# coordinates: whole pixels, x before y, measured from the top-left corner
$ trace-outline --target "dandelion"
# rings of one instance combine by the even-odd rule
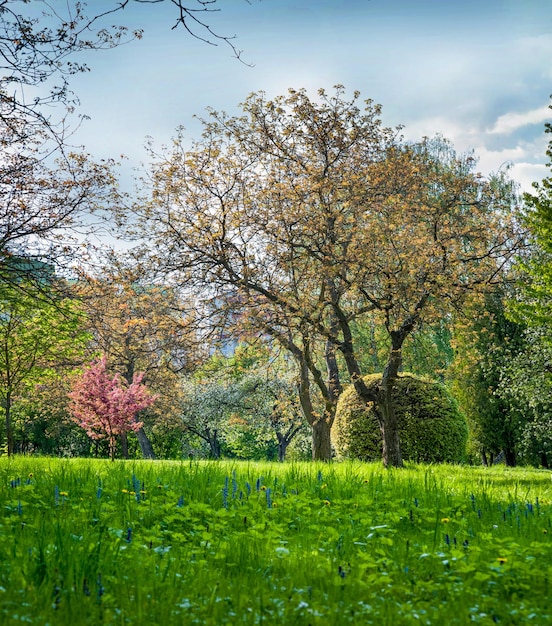
[[[509,559],[502,557],[498,557],[497,559],[500,565],[504,565],[507,561]]]
[[[34,475],[32,472],[28,474],[28,478],[32,479]]]
[[[444,517],[445,518],[441,518],[441,523],[444,523],[445,524],[450,522],[450,518]]]
[[[130,493],[128,489],[122,489],[122,491],[121,489],[122,493],[128,494]]]
[[[59,496],[64,497],[68,497],[68,492],[64,491],[60,491],[59,494]]]
[[[267,489],[268,488],[264,485],[263,484],[260,488],[261,491],[266,491]]]

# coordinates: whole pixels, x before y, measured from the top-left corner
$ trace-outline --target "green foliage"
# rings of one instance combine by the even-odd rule
[[[470,448],[475,457],[482,457],[484,463],[493,461],[493,457],[504,451],[507,464],[512,465],[516,463],[519,441],[527,416],[511,394],[502,393],[504,370],[525,348],[527,341],[524,333],[526,325],[509,319],[506,314],[505,303],[509,294],[503,289],[497,289],[475,302],[471,302],[457,319],[454,328],[455,361],[447,374],[452,390],[468,420],[470,432]]]
[[[404,471],[384,470],[379,463],[285,464],[222,462],[119,462],[14,457],[0,460],[0,624],[49,624],[57,626],[139,625],[146,624],[205,626],[280,624],[322,626],[465,624],[550,624],[549,575],[552,552],[552,486],[548,472],[521,469],[410,466]]]
[[[524,296],[521,300],[513,304],[512,308],[518,316],[528,323],[537,326],[550,325],[552,321],[552,176],[548,176],[540,184],[534,183],[534,193],[526,193],[524,197],[526,210],[525,223],[529,230],[533,247],[520,264],[521,269],[526,273],[525,279],[520,283]],[[546,154],[549,160],[548,166],[552,172],[552,140],[550,140]],[[552,123],[547,123],[544,130],[548,134],[552,134]]]
[[[393,395],[399,423],[399,433],[403,458],[407,460],[421,462],[458,462],[464,459],[467,437],[467,427],[465,418],[458,408],[456,403],[443,385],[408,374],[400,374]],[[352,386],[344,390],[339,400],[333,432],[334,444],[340,456],[366,460],[376,460],[381,458],[382,449],[380,428],[373,405],[364,406]],[[377,386],[381,378],[380,373],[364,377],[367,385],[372,389]]]
[[[518,351],[502,364],[500,382],[496,393],[502,400],[517,408],[524,417],[520,429],[518,450],[521,458],[524,462],[548,467],[552,465],[552,348],[549,339],[549,328],[529,328],[524,335],[525,343],[522,350]]]

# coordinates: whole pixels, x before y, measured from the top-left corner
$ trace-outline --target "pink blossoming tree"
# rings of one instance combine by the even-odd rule
[[[83,372],[82,376],[76,380],[69,395],[70,401],[69,408],[75,422],[87,432],[88,436],[95,440],[104,439],[108,440],[111,461],[115,455],[117,437],[132,430],[137,432],[142,426],[142,422],[137,421],[136,417],[139,411],[148,407],[155,401],[156,396],[152,396],[147,388],[142,382],[144,373],[136,373],[130,385],[126,385],[119,373],[112,377],[107,373],[107,361],[106,356],[95,362]]]

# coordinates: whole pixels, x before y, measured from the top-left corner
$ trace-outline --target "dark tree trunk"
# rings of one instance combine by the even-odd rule
[[[380,416],[380,428],[382,436],[382,459],[385,467],[402,467],[403,465],[400,443],[398,422],[393,400],[390,396],[393,390],[392,384],[390,387],[382,390],[381,399],[378,405],[378,412]]]
[[[481,459],[482,463],[484,466],[488,466],[489,464],[486,451],[487,450],[483,449],[481,451]]]
[[[330,434],[331,430],[331,424],[329,419],[325,418],[320,418],[312,424],[312,456],[313,460],[327,461],[331,460],[332,455]]]
[[[5,402],[5,424],[6,430],[7,452],[7,456],[12,456],[14,452],[14,440],[13,427],[11,417],[11,393],[9,390],[6,395]]]
[[[506,466],[513,467],[515,467],[517,463],[516,460],[516,455],[514,450],[513,449],[505,448],[504,451],[504,457]]]
[[[126,432],[120,433],[121,453],[123,459],[128,459],[129,457],[128,446],[128,436]]]
[[[155,459],[157,458],[150,440],[143,428],[141,428],[135,432],[141,449],[142,455],[144,459]]]
[[[218,439],[218,434],[216,430],[211,433],[209,432],[207,435],[207,440],[209,444],[210,448],[210,452],[211,458],[216,459],[220,459],[221,455],[221,447],[220,443]]]
[[[276,433],[278,441],[278,462],[284,462],[287,448],[291,440],[288,440],[285,436],[280,433]]]

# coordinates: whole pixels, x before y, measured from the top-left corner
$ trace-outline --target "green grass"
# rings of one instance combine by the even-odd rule
[[[137,624],[159,625],[290,624],[319,626],[355,624],[401,625],[420,624],[552,624],[551,578],[552,572],[552,484],[550,472],[524,469],[417,466],[388,471],[376,464],[286,464],[214,462],[119,462],[22,458],[0,458],[0,624],[56,625]]]

